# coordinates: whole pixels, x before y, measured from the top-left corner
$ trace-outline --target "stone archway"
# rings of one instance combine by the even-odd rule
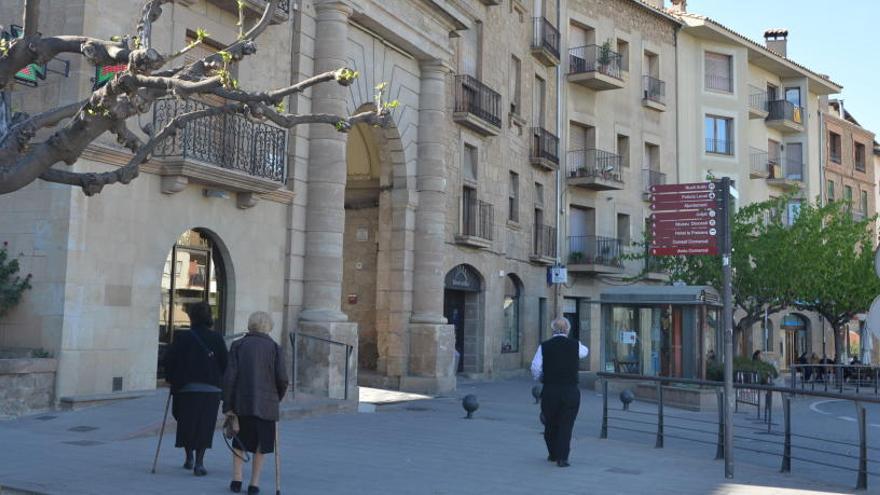
[[[485,284],[482,275],[472,265],[462,264],[455,267],[448,272],[445,279],[444,302],[444,315],[449,323],[453,326],[455,334],[455,349],[458,354],[457,373],[481,373],[484,366],[484,355],[485,331],[484,327],[485,315]]]

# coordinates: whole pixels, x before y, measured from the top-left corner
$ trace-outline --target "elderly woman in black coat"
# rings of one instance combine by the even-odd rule
[[[279,419],[279,404],[289,386],[281,347],[268,335],[274,326],[270,315],[264,312],[255,312],[248,319],[248,334],[232,344],[230,351],[230,362],[225,374],[223,407],[224,413],[238,417],[239,430],[233,441],[235,452],[233,459],[233,479],[229,488],[236,493],[241,490],[243,474],[242,460],[246,451],[254,454],[250,484],[248,488],[248,494],[259,493],[260,476],[265,454],[275,452],[275,441],[276,423]]]
[[[191,324],[190,330],[175,331],[171,345],[165,357],[166,377],[170,384],[173,397],[172,413],[177,423],[175,447],[185,449],[184,469],[192,469],[196,476],[207,475],[203,460],[206,449],[211,448],[221,397],[222,378],[227,366],[227,350],[222,337],[212,330],[213,322],[210,305],[201,301],[186,308]]]

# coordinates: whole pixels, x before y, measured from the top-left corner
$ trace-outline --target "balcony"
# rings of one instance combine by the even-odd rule
[[[765,119],[768,115],[768,96],[767,92],[757,87],[750,85],[749,88],[749,119]]]
[[[610,50],[607,45],[590,45],[569,49],[569,62],[568,81],[575,83],[597,91],[619,89],[624,87],[624,80],[621,68],[621,56],[615,52]]]
[[[483,249],[487,249],[491,247],[493,238],[494,220],[494,210],[492,205],[486,202],[475,200],[463,202],[462,207],[463,207],[460,233],[455,236],[456,243],[466,246]]]
[[[560,62],[560,34],[557,28],[551,24],[548,20],[542,17],[535,17],[533,20],[533,37],[531,45],[531,54],[546,66],[557,66]]]
[[[646,250],[644,259],[645,263],[644,272],[644,277],[649,280],[658,281],[668,281],[669,277],[664,268],[660,258],[652,255]]]
[[[766,118],[766,122],[767,126],[784,133],[799,133],[804,131],[804,126],[803,122],[804,114],[803,108],[785,100],[768,101],[768,114]]]
[[[281,188],[286,179],[287,131],[272,125],[251,120],[239,114],[223,114],[189,122],[173,136],[169,137],[158,144],[153,154],[160,164],[160,173],[163,177],[163,192],[170,193],[179,192],[190,182],[219,186],[225,189],[246,193],[268,193]],[[153,106],[153,129],[161,129],[178,115],[208,108],[207,104],[194,100],[169,98],[157,100]]]
[[[458,74],[455,78],[455,104],[453,116],[454,121],[485,136],[497,136],[501,130],[501,95],[472,76]]]
[[[567,180],[570,185],[596,191],[623,190],[624,184],[620,164],[620,156],[609,152],[594,149],[572,151],[568,152],[568,161]]]
[[[559,141],[558,137],[543,128],[536,127],[532,129],[532,136],[530,152],[530,158],[531,164],[541,169],[549,171],[554,171],[558,169],[559,163],[558,149]]]
[[[642,82],[643,98],[642,102],[644,106],[655,110],[662,111],[666,111],[665,96],[665,82],[650,76],[645,75]]]
[[[280,0],[275,13],[271,21],[272,24],[277,24],[285,22],[290,18],[290,0]],[[268,3],[268,0],[243,0],[243,4],[248,14],[257,17],[261,16],[265,10]],[[221,9],[237,15],[238,11],[236,2],[227,0],[208,0],[208,3],[215,5]],[[197,3],[196,0],[178,0],[183,3],[189,5]]]
[[[568,271],[573,272],[604,274],[623,273],[623,263],[621,257],[621,243],[620,239],[589,235],[583,236],[569,236]]]
[[[755,148],[750,148],[749,159],[750,157],[750,178],[765,179],[771,176],[771,164],[768,152]],[[773,162],[778,164],[778,159]]]
[[[720,75],[709,73],[705,73],[705,89],[712,91],[727,93],[733,93],[733,80],[729,77],[724,75]]]
[[[734,155],[734,150],[735,148],[733,140],[722,140],[709,138],[705,138],[706,144],[705,149],[707,153],[718,155],[726,155],[730,156]]]
[[[544,265],[550,265],[554,263],[557,255],[556,244],[556,235],[557,231],[555,227],[543,225],[535,225],[535,230],[533,234],[533,243],[532,252],[529,259],[534,263]]]
[[[770,175],[767,179],[768,185],[774,186],[784,189],[798,189],[803,187],[803,176],[804,166],[801,161],[786,159],[781,159],[779,163],[775,163],[771,160],[769,165]]]
[[[666,184],[666,174],[656,170],[648,169],[642,169],[643,177],[643,201],[650,201],[651,193],[651,187],[657,185],[662,185]]]

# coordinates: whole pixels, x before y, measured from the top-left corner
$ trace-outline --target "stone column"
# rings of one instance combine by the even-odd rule
[[[341,310],[343,237],[345,225],[344,198],[347,174],[346,155],[346,136],[328,125],[311,125],[310,130],[305,245],[303,310],[300,314],[299,331],[304,334],[346,343],[355,347],[349,359],[349,398],[357,401],[357,325],[347,321],[347,317]],[[302,348],[297,352],[298,384],[304,391],[339,397],[344,382],[346,354],[342,347],[306,338],[301,338]],[[348,19],[353,10],[345,2],[332,0],[316,1],[316,33],[314,57],[314,70],[316,74],[346,66],[348,39]],[[332,81],[312,87],[312,113],[328,113],[343,116],[347,113],[346,89]]]
[[[447,155],[446,141],[450,135],[446,110],[447,83],[450,69],[440,61],[434,60],[421,63],[421,79],[419,100],[418,157],[417,183],[418,205],[416,216],[415,249],[412,316],[410,325],[409,374],[401,378],[401,389],[434,393],[452,391],[455,387],[454,352],[454,331],[443,315],[445,229],[446,225]]]

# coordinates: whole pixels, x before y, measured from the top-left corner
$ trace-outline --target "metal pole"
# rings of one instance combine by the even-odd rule
[[[790,404],[791,398],[787,396],[783,397],[784,419],[784,449],[782,461],[781,472],[788,473],[791,469],[791,431]]]
[[[718,414],[718,430],[716,454],[715,460],[723,459],[724,455],[724,398],[722,390],[720,389],[716,389]]]
[[[297,347],[296,332],[291,332],[290,337],[292,348],[292,373],[291,396],[294,399],[296,395],[297,377]]]
[[[792,393],[794,393],[794,389],[796,388],[796,382],[797,374],[796,365],[792,364],[791,367],[790,371],[791,379],[791,385]]]
[[[601,430],[600,435],[600,439],[607,439],[608,409],[608,380],[603,380],[602,386],[603,394],[603,410]]]
[[[768,426],[768,433],[770,433],[772,428],[772,400],[773,394],[772,390],[767,392],[766,401],[765,418],[767,422]]]
[[[158,442],[155,455],[153,465],[151,471],[152,474],[155,474],[158,460],[159,453],[161,448],[162,441],[164,434],[169,408],[172,398],[171,391],[169,387],[169,394],[166,403],[163,419],[160,430],[159,435]]]
[[[724,396],[725,400],[724,417],[724,443],[725,477],[729,479],[734,477],[734,466],[732,449],[733,439],[733,409],[734,405],[733,380],[733,358],[732,285],[732,276],[731,257],[732,251],[730,197],[730,177],[723,177],[720,182],[721,210],[720,215],[723,227],[722,232],[723,307],[723,311],[725,356],[724,369]]]
[[[349,395],[349,364],[352,347],[347,345],[345,348],[346,359],[345,360],[345,366],[344,381],[345,379],[344,388],[344,400],[348,401]]]
[[[664,440],[664,427],[663,404],[663,399],[662,382],[657,382],[658,413],[657,432],[657,436],[655,446],[655,448],[663,448]]]
[[[856,401],[857,416],[859,429],[859,462],[857,482],[857,489],[863,490],[867,490],[867,449],[866,426],[866,411],[862,404]]]

